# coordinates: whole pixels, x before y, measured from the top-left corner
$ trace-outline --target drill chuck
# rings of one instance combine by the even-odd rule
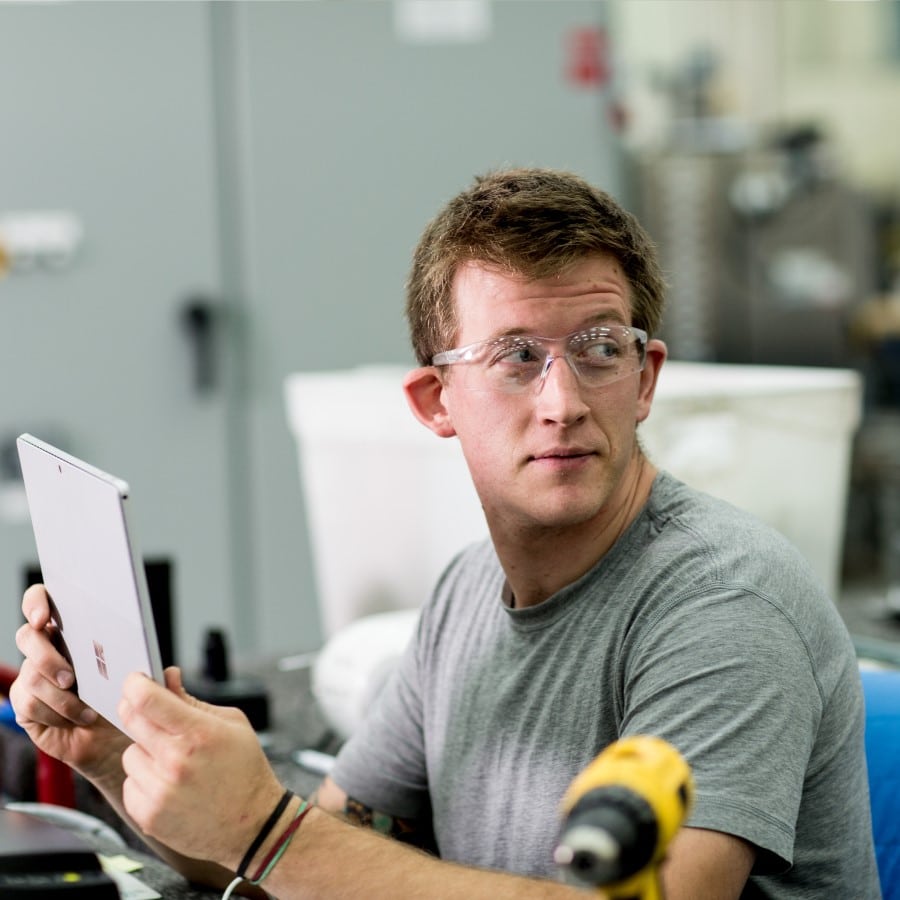
[[[653,809],[645,799],[630,789],[614,785],[592,789],[581,798],[569,814],[555,853],[555,862],[566,869],[573,880],[588,885],[602,885],[621,881],[638,872],[650,863],[658,843],[658,826]]]

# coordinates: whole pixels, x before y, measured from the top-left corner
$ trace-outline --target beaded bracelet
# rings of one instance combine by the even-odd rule
[[[310,812],[311,806],[307,801],[303,801],[297,811],[293,819],[282,834],[276,843],[271,849],[249,882],[257,887],[270,874],[280,860],[305,817]]]
[[[275,825],[294,794],[290,789],[286,789],[275,808],[263,825],[242,859],[236,871],[237,876],[243,878],[251,861]]]

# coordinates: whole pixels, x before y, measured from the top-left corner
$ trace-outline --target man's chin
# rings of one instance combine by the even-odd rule
[[[602,503],[599,499],[592,502],[586,502],[583,491],[579,491],[578,496],[570,501],[564,499],[523,510],[523,520],[528,522],[534,530],[552,531],[556,532],[579,528],[589,524],[602,513]]]

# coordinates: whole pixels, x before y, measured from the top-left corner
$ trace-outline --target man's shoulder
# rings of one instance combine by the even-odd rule
[[[806,558],[783,534],[751,513],[687,485],[670,475],[662,472],[657,479],[643,516],[623,553],[623,559],[631,571],[649,573],[643,583],[650,594],[661,590],[667,602],[708,592],[734,597],[753,598],[777,609],[794,622],[816,627],[833,618],[833,606],[825,587]]]
[[[680,545],[687,545],[713,559],[723,555],[730,560],[734,556],[747,562],[765,559],[770,567],[773,561],[783,560],[786,565],[806,570],[806,564],[799,550],[780,531],[754,514],[725,500],[686,484],[668,473],[660,472],[654,483],[645,513],[651,525],[650,533],[656,537],[662,537],[676,547]]]
[[[647,511],[646,541],[639,541],[632,569],[643,568],[654,573],[655,581],[646,583],[647,594],[671,612],[704,606],[704,620],[711,620],[715,607],[721,620],[746,629],[765,621],[782,623],[784,636],[791,634],[823,664],[820,654],[845,657],[852,654],[852,645],[832,597],[806,558],[784,535],[754,515],[686,485],[668,474],[659,478]]]

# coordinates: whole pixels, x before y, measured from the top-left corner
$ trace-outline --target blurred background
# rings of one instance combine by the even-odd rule
[[[15,436],[27,430],[130,481],[153,594],[168,599],[173,655],[189,668],[197,660],[206,628],[223,627],[244,658],[315,651],[327,635],[307,497],[319,482],[306,471],[285,385],[291,374],[412,364],[403,315],[403,285],[411,252],[425,221],[475,174],[503,164],[535,164],[572,169],[611,192],[640,216],[659,244],[671,288],[663,333],[674,360],[687,363],[814,368],[853,374],[859,401],[848,410],[814,409],[803,427],[813,431],[838,417],[847,457],[818,484],[838,529],[833,593],[854,634],[893,644],[900,636],[900,133],[900,3],[683,0],[259,0],[252,2],[0,2],[0,574],[0,660],[14,660],[21,591],[37,561],[15,453]],[[378,447],[363,446],[341,458],[334,491],[316,502],[348,530],[337,563],[350,571],[364,544],[393,535],[413,568],[416,552],[405,536],[419,512],[456,542],[478,524],[448,525],[454,504],[413,503],[406,511],[379,492],[399,474],[378,466]],[[349,434],[372,435],[379,425],[338,391],[327,409]],[[766,446],[776,465],[814,463],[816,443],[800,449],[775,437]],[[719,426],[692,434],[695,464],[723,434]],[[378,518],[359,534],[348,527],[374,506]]]

